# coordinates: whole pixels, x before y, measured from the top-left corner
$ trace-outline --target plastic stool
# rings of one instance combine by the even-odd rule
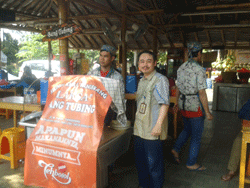
[[[25,133],[23,128],[15,127],[12,128],[4,129],[0,137],[0,144],[1,148],[0,159],[2,159],[9,160],[11,163],[11,168],[14,169],[18,167],[18,160],[23,159],[25,155]],[[7,153],[10,153],[10,157],[4,155]]]

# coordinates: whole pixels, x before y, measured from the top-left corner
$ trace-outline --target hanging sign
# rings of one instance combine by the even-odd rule
[[[48,95],[45,107],[42,116],[36,126],[26,143],[24,175],[24,185],[30,185],[51,188],[71,188],[75,187],[84,188],[96,188],[97,151],[102,135],[105,117],[112,100],[110,96],[100,80],[96,77],[90,76],[78,76],[49,77],[49,82]]]
[[[55,26],[47,30],[42,31],[42,34],[46,36],[43,38],[43,42],[46,41],[50,41],[54,40],[67,38],[73,35],[74,35],[78,34],[81,30],[81,27],[73,23],[67,23],[57,26]]]

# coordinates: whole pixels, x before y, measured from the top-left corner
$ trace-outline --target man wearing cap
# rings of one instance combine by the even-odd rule
[[[204,121],[205,117],[209,120],[213,119],[208,107],[208,102],[206,92],[206,74],[204,68],[200,66],[198,62],[201,62],[202,52],[202,45],[198,42],[191,42],[187,44],[189,58],[186,62],[181,65],[177,71],[177,83],[176,96],[178,100],[177,104],[175,106],[175,110],[180,109],[183,117],[184,129],[180,134],[171,152],[175,159],[177,163],[180,163],[179,157],[179,153],[181,148],[187,141],[190,136],[191,137],[188,160],[187,161],[186,166],[189,170],[194,171],[202,171],[206,169],[205,167],[196,163],[200,147],[201,138],[204,126]]]
[[[124,89],[123,78],[121,74],[117,71],[115,69],[114,65],[114,61],[116,57],[116,48],[112,46],[108,45],[103,45],[100,51],[99,61],[100,67],[97,68],[89,72],[88,75],[100,76],[104,77],[109,78],[120,80],[122,85],[123,85],[123,91]]]
[[[100,67],[97,68],[89,72],[88,71],[88,75],[99,76],[108,78],[115,79],[120,81],[120,88],[124,99],[125,97],[125,91],[123,78],[121,74],[117,71],[115,69],[114,63],[116,56],[116,48],[112,46],[108,45],[103,45],[100,51],[99,61]],[[115,115],[111,108],[110,108],[106,115],[105,122],[106,125],[109,125]]]

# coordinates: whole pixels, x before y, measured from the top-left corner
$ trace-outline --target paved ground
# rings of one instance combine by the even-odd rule
[[[185,163],[187,158],[188,148],[188,143],[182,150],[180,156],[182,163],[178,165],[174,164],[169,154],[171,147],[175,140],[170,139],[166,142],[165,155],[166,174],[164,188],[230,188],[234,188],[238,187],[238,176],[229,182],[222,182],[220,179],[221,175],[227,172],[227,165],[233,141],[240,129],[240,123],[236,113],[232,113],[213,111],[214,119],[213,121],[205,121],[205,128],[203,133],[202,142],[199,158],[199,162],[206,166],[207,170],[203,172],[191,172],[185,168]],[[138,188],[137,172],[133,162],[133,157],[126,156],[119,159],[115,164],[113,172],[109,174],[109,182],[110,180],[109,188]],[[0,188],[20,188],[31,187],[23,185],[23,165],[21,162],[19,168],[15,170],[10,169],[10,165],[8,161],[4,160],[0,160]],[[2,130],[9,127],[12,127],[13,123],[13,119],[7,120],[0,116],[0,122]],[[210,102],[210,108],[211,110],[212,94],[212,89],[207,90],[208,98]]]

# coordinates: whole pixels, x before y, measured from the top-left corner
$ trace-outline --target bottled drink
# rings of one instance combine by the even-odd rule
[[[24,103],[27,103],[28,93],[28,88],[24,88]]]
[[[28,103],[33,103],[34,99],[33,101],[35,93],[34,90],[34,88],[30,87],[32,88],[30,88],[28,93],[29,93],[30,102]]]

